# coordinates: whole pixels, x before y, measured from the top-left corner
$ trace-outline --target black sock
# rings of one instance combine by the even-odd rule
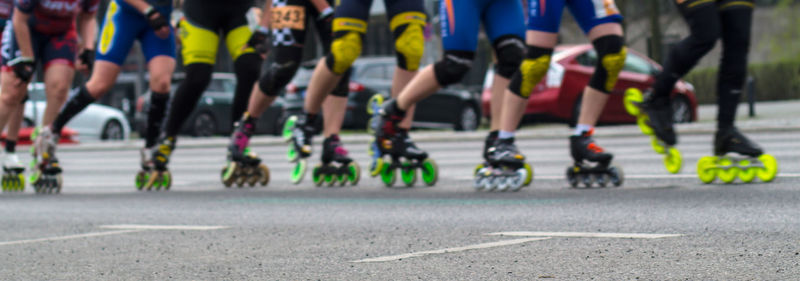
[[[70,120],[89,105],[95,101],[95,99],[88,91],[84,84],[82,86],[76,89],[77,93],[68,100],[57,117],[52,126],[53,134],[60,135],[63,128]]]
[[[5,140],[5,152],[8,153],[15,153],[15,149],[16,147],[17,141],[13,140]]]
[[[150,97],[150,106],[148,110],[147,123],[145,141],[145,147],[152,147],[156,145],[166,111],[166,109],[169,99],[169,93],[161,93],[153,91]]]

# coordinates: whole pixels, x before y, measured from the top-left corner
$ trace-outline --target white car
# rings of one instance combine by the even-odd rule
[[[128,140],[131,131],[128,120],[122,111],[112,107],[99,104],[91,104],[84,110],[65,125],[77,132],[80,139],[85,141],[92,140]],[[29,98],[25,105],[24,122],[26,126],[31,126],[35,124],[40,124],[46,107],[44,87],[44,83],[32,83],[28,85]],[[35,107],[36,111],[34,111],[34,103]]]

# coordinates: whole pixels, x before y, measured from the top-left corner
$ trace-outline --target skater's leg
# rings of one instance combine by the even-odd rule
[[[175,59],[169,56],[158,56],[151,59],[148,64],[148,70],[150,74],[150,87],[151,93],[150,102],[150,106],[148,110],[145,140],[145,148],[151,148],[155,146],[161,130],[161,126],[163,123],[163,119],[166,114],[169,97],[172,76],[175,66]]]
[[[594,73],[589,83],[584,91],[577,125],[576,132],[584,132],[590,130],[596,125],[597,121],[605,106],[610,94],[614,89],[619,73],[624,65],[626,54],[626,49],[624,46],[624,39],[622,36],[622,29],[620,23],[605,23],[597,26],[591,29],[588,35],[594,46],[598,54],[598,63]]]
[[[11,116],[7,127],[6,144],[6,152],[14,152],[15,150],[16,142],[18,141],[19,131],[22,125],[24,118],[24,100],[13,112]],[[2,130],[0,128],[0,133]]]
[[[65,64],[51,64],[45,71],[44,79],[47,104],[42,120],[42,124],[45,126],[52,124],[66,100],[70,85],[71,85],[75,71],[72,66]]]
[[[9,70],[0,72],[0,133],[7,126],[4,126],[10,122],[18,123],[21,121],[14,121],[14,115],[18,115],[25,107],[20,106],[27,94],[27,83],[21,82],[14,72]],[[12,125],[9,125],[9,137],[11,134]]]
[[[557,33],[539,31],[535,30],[528,30],[526,36],[527,52],[526,57],[513,77],[505,95],[503,101],[500,125],[500,130],[507,132],[514,132],[518,126],[523,116],[528,103],[528,99],[534,88],[544,76],[549,68],[550,58],[554,48],[557,43],[558,35]]]
[[[724,1],[720,8],[720,15],[722,30],[722,56],[719,69],[717,89],[718,101],[718,130],[733,127],[737,109],[741,96],[747,71],[747,58],[749,47],[752,21],[753,5],[752,1]],[[733,3],[727,6],[723,3]]]
[[[393,98],[398,98],[404,90],[404,88],[409,87],[410,83],[417,73],[424,51],[424,37],[423,30],[426,23],[426,16],[422,5],[422,1],[385,1],[387,10],[387,15],[390,21],[390,27],[393,37],[397,64],[393,76],[391,94]],[[403,109],[408,112],[404,120],[400,122],[399,127],[409,129],[413,120],[414,109],[413,104]]]
[[[101,60],[97,60],[94,65],[94,70],[91,75],[89,81],[80,87],[76,89],[77,93],[72,96],[61,110],[55,120],[52,126],[53,134],[60,135],[63,128],[68,122],[83,110],[87,106],[103,96],[111,89],[120,71],[119,65],[111,62]]]

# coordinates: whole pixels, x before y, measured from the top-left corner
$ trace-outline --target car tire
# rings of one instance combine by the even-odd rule
[[[124,130],[121,122],[116,119],[111,119],[106,122],[101,133],[101,140],[122,140],[125,138],[124,134]]]
[[[198,137],[205,137],[212,136],[217,133],[217,126],[215,118],[210,113],[206,112],[202,112],[197,115],[192,122],[192,132],[193,136]]]
[[[476,107],[468,103],[464,103],[458,113],[454,127],[456,131],[476,131],[480,124],[480,115]]]
[[[674,97],[671,101],[671,105],[673,110],[673,119],[674,123],[687,123],[691,122],[692,118],[691,105],[687,98],[679,95]]]

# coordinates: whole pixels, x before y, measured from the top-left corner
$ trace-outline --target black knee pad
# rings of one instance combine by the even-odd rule
[[[610,94],[616,84],[618,76],[624,66],[627,52],[624,42],[624,38],[618,35],[609,35],[598,38],[592,42],[598,57],[595,71],[589,83],[589,86],[606,94]]]
[[[259,79],[258,84],[260,91],[268,96],[277,96],[282,88],[286,86],[293,77],[299,67],[298,61],[288,61],[281,63],[276,62],[271,64]]]
[[[474,58],[475,53],[468,51],[445,51],[443,59],[434,64],[434,73],[438,83],[443,87],[460,81],[470,69]]]
[[[528,98],[535,87],[547,73],[550,65],[551,57],[553,52],[553,48],[544,48],[533,46],[527,46],[526,58],[522,62],[519,67],[519,70],[513,74],[509,86],[509,90],[513,93],[523,98]]]
[[[510,79],[512,76],[518,69],[524,57],[525,51],[525,45],[523,40],[516,36],[510,35],[498,38],[493,45],[496,54],[497,60],[495,67],[495,73],[505,78]]]
[[[341,97],[348,97],[349,93],[349,89],[350,77],[352,70],[353,69],[348,69],[343,75],[339,82],[336,86],[331,92],[330,94],[334,96]]]

